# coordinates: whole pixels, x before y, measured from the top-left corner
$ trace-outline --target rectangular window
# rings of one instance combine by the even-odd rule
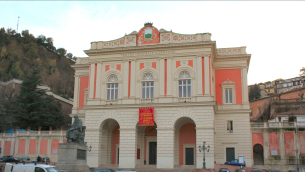
[[[118,98],[118,84],[116,83],[112,83],[114,84],[107,84],[107,100],[117,100]]]
[[[179,83],[179,97],[191,97],[191,80],[181,80],[177,83]]]
[[[232,88],[228,88],[230,89],[225,89],[225,99],[226,103],[225,101],[226,104],[231,104],[233,102],[232,93]]]
[[[154,97],[154,82],[143,82],[142,85],[142,99],[153,99]]]
[[[231,121],[227,121],[227,133],[233,133],[233,121],[229,120]]]

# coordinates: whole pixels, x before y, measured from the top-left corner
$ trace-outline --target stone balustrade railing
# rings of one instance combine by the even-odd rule
[[[251,122],[251,128],[305,128],[305,122]]]
[[[217,55],[230,55],[243,54],[247,54],[246,49],[246,47],[244,46],[240,47],[228,48],[218,48],[217,51]]]
[[[62,136],[66,134],[66,131],[65,130],[62,130],[58,131],[18,131],[15,133],[0,133],[0,138],[8,137],[29,136],[43,136],[41,135],[48,136]]]

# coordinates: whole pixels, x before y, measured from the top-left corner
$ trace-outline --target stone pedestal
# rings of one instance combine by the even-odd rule
[[[67,143],[60,143],[59,145],[58,162],[56,166],[57,166],[59,170],[63,170],[65,172],[89,172],[89,167],[87,164],[87,148],[85,145],[81,145],[76,143],[69,143],[65,142]]]

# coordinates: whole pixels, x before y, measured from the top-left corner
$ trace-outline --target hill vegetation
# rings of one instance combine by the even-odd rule
[[[64,48],[56,48],[53,44],[53,38],[42,35],[35,38],[28,30],[25,30],[20,33],[16,33],[16,30],[0,28],[0,81],[8,81],[14,78],[24,80],[29,74],[29,70],[34,66],[40,71],[39,75],[42,79],[41,84],[48,85],[51,89],[52,92],[65,98],[73,98],[74,80],[74,71],[71,65],[74,64],[74,58],[72,53],[68,53]]]

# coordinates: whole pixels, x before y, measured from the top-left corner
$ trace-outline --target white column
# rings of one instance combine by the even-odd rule
[[[170,97],[172,96],[172,84],[171,86],[172,80],[172,58],[167,58],[167,96]]]
[[[121,128],[120,131],[120,143],[119,162],[119,168],[135,168],[136,164],[136,150],[137,146],[136,143],[137,133],[135,128],[132,129],[128,128]]]
[[[97,65],[97,69],[96,84],[96,98],[101,98],[101,86],[102,82],[101,84],[102,67],[102,63],[98,63]]]
[[[95,64],[93,63],[94,64],[90,64],[90,75],[89,82],[90,86],[89,91],[89,100],[90,98],[93,99],[94,95],[94,87],[95,73]]]
[[[172,128],[157,128],[157,168],[174,168],[174,129]]]
[[[164,97],[164,73],[165,75],[164,70],[164,58],[160,58],[159,61],[160,66],[159,69],[160,70],[159,73],[160,88],[159,91],[160,97]]]
[[[80,86],[79,80],[79,76],[77,75],[75,75],[75,79],[74,90],[74,94],[73,105],[73,109],[78,109],[79,95],[79,84]]]
[[[197,94],[198,96],[202,96],[203,95],[202,82],[202,57],[198,56],[196,60],[196,67],[197,79],[196,77],[197,83]]]
[[[129,61],[125,60],[127,61],[124,61],[123,72],[123,90],[124,88],[123,93],[123,98],[128,98],[128,90],[129,84],[128,86],[129,82]]]
[[[209,55],[204,55],[204,79],[205,91],[205,95],[209,95],[210,93],[210,87],[209,78],[210,74],[209,69]]]
[[[248,93],[247,78],[247,68],[245,67],[243,67],[241,72],[242,74],[242,100],[243,104],[247,104],[249,103],[248,98]]]
[[[135,78],[136,74],[135,71],[136,67],[135,64],[135,60],[132,60],[131,63],[131,74],[130,78],[131,76],[130,82],[131,80],[130,87],[130,96],[131,98],[135,98],[135,86],[136,82]]]

